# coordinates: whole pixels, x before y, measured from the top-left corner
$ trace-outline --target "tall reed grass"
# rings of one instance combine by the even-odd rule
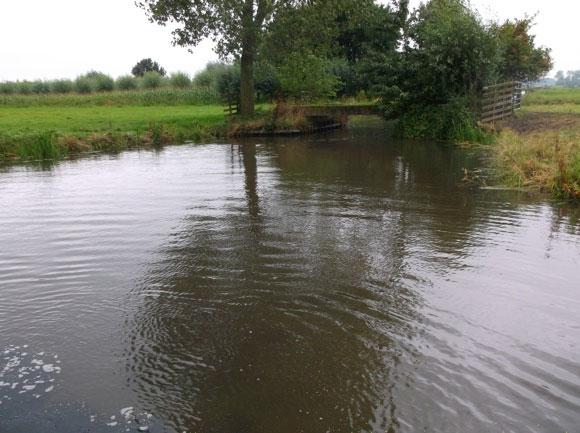
[[[164,105],[169,106],[192,105],[221,104],[221,100],[217,91],[203,87],[192,87],[187,89],[163,88],[151,90],[134,90],[81,94],[74,93],[62,94],[12,95],[0,94],[0,106],[26,107],[41,106],[62,106],[66,107],[85,106],[149,106]]]
[[[505,130],[499,136],[497,146],[496,162],[501,180],[507,185],[517,187],[524,187],[553,192],[556,196],[580,200],[580,130],[538,132],[529,134],[519,134],[511,130]]]

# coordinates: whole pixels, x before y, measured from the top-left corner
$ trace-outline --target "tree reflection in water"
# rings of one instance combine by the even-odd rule
[[[397,395],[407,395],[406,408],[413,407],[413,396],[406,390],[413,386],[412,372],[418,356],[412,340],[423,327],[421,288],[430,284],[422,278],[414,259],[428,249],[434,261],[421,264],[436,272],[463,266],[474,225],[485,224],[489,210],[478,206],[458,186],[462,165],[470,163],[438,148],[384,146],[379,149],[348,142],[339,134],[331,141],[287,141],[270,146],[240,145],[231,147],[229,178],[224,180],[236,185],[229,197],[192,207],[155,264],[151,265],[134,293],[144,299],[126,327],[128,380],[146,407],[178,431],[272,433],[379,431],[399,431]],[[372,135],[358,139],[368,144],[377,138]]]

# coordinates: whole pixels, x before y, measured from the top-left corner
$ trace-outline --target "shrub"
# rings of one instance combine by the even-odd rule
[[[329,73],[329,63],[324,59],[313,54],[293,53],[287,57],[286,61],[279,69],[279,77],[282,90],[288,95],[297,98],[314,98],[335,96],[338,83],[338,79],[333,75]]]
[[[51,83],[50,84],[51,91],[54,93],[63,94],[72,92],[74,85],[72,81],[63,79],[64,80],[56,80]]]
[[[92,76],[94,83],[94,89],[99,92],[108,92],[114,90],[114,82],[113,78],[105,74],[99,73]]]
[[[18,81],[16,84],[16,93],[23,94],[31,94],[32,92],[32,83],[28,81]]]
[[[16,84],[13,82],[2,82],[4,83],[0,83],[0,94],[9,95],[16,93],[17,87],[16,89]]]
[[[413,139],[426,139],[459,142],[490,142],[492,138],[478,127],[476,120],[469,109],[466,98],[456,98],[447,104],[435,106],[416,105],[407,107],[401,115],[395,127],[395,133],[402,138]]]
[[[257,99],[261,101],[273,100],[277,96],[280,91],[280,82],[278,78],[277,72],[274,66],[265,62],[258,62],[255,66],[255,86]]]
[[[224,99],[237,98],[240,93],[241,77],[241,73],[238,67],[231,66],[226,69],[224,69],[217,75],[216,80],[216,84],[217,90],[220,96]]]
[[[38,80],[33,82],[32,81],[31,87],[32,93],[37,94],[46,94],[50,92],[50,89],[49,84],[43,81]]]
[[[79,76],[75,81],[75,85],[74,85],[76,92],[83,94],[87,94],[92,92],[93,90],[93,81],[89,78],[85,76]]]
[[[196,74],[193,80],[193,84],[198,87],[203,87],[217,89],[218,85],[219,77],[224,74],[227,74],[232,68],[236,68],[236,66],[228,64],[222,63],[215,63],[211,62],[206,65],[205,69],[201,71]]]
[[[148,72],[143,75],[142,84],[143,88],[148,89],[156,89],[162,86],[162,75],[157,72],[151,71],[152,72]]]
[[[187,88],[191,86],[191,81],[190,77],[186,74],[182,72],[177,72],[173,74],[172,74],[170,78],[170,82],[171,86],[177,89],[183,89]]]
[[[138,86],[137,80],[133,77],[129,75],[125,75],[127,76],[122,76],[117,79],[116,84],[116,88],[119,90],[133,90],[137,88]]]

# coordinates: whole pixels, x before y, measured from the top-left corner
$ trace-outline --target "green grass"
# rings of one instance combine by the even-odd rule
[[[559,104],[548,103],[542,104],[533,104],[526,102],[521,110],[524,113],[528,112],[545,113],[573,114],[580,114],[580,104],[571,103]]]
[[[525,187],[552,192],[555,196],[580,200],[580,130],[571,130],[536,132],[528,134],[519,134],[509,129],[501,133],[497,145],[496,164],[499,170],[502,181],[509,186],[520,187]]]
[[[188,140],[200,140],[220,133],[226,123],[222,105],[191,106],[167,105],[143,106],[50,106],[28,106],[22,107],[0,106],[0,160],[19,160],[56,159],[74,153],[108,150],[117,151],[125,148],[153,146],[166,143]]]
[[[569,105],[580,104],[580,88],[569,88],[555,87],[555,88],[531,90],[526,95],[524,101],[524,105],[532,106],[543,105]]]
[[[526,95],[521,113],[515,120],[513,126],[521,132],[509,128],[501,132],[497,140],[495,163],[501,181],[508,186],[529,188],[552,192],[555,197],[580,200],[580,89],[553,88],[532,91]]]
[[[163,88],[152,90],[136,90],[81,94],[76,93],[62,94],[18,95],[0,95],[0,107],[25,107],[46,106],[69,107],[94,106],[115,106],[119,107],[130,106],[167,106],[220,104],[220,99],[217,93],[207,88],[200,87],[198,88],[181,89]]]

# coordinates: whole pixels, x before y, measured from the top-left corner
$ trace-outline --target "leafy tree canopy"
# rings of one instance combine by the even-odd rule
[[[140,61],[133,67],[132,71],[132,75],[142,77],[148,72],[156,72],[162,76],[166,75],[165,69],[159,65],[155,60],[154,62],[151,58],[147,58]]]
[[[513,79],[521,81],[534,81],[539,79],[546,75],[553,67],[553,62],[551,56],[551,50],[544,47],[537,47],[535,43],[535,36],[531,34],[534,18],[527,17],[523,19],[508,20],[496,29],[499,45],[501,52],[501,60],[499,74],[506,79]]]

